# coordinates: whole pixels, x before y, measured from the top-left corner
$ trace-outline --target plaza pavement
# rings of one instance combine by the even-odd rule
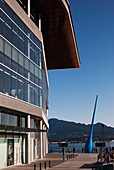
[[[18,165],[9,167],[8,168],[4,168],[1,170],[42,170],[46,168],[46,169],[55,170],[80,170],[78,169],[86,170],[90,170],[96,166],[98,166],[99,163],[97,163],[97,155],[99,155],[95,153],[89,154],[85,153],[71,154],[65,154],[65,161],[63,161],[63,158],[62,153],[48,153],[45,158],[41,160],[39,159],[37,159],[33,162],[29,164]]]

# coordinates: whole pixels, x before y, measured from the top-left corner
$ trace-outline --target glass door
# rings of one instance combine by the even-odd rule
[[[14,139],[8,139],[7,142],[7,166],[14,165]]]

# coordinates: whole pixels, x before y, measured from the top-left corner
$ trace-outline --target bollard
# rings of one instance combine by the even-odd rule
[[[46,169],[46,161],[44,164],[44,168]]]
[[[67,161],[68,159],[68,154],[67,156]]]
[[[36,170],[36,164],[34,164],[34,170]]]
[[[51,168],[51,162],[49,160],[49,168]]]
[[[42,166],[40,162],[40,170],[42,170]]]

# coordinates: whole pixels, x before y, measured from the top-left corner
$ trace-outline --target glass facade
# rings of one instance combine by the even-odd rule
[[[3,0],[1,0],[0,3],[1,8],[0,11],[0,81],[0,92],[1,92],[21,100],[25,101],[43,108],[45,113],[46,109],[46,104],[48,101],[48,87],[47,87],[45,70],[43,70],[42,65],[43,61],[42,52],[42,45],[40,41],[38,39],[26,26],[20,19],[6,4]]]
[[[7,166],[14,165],[22,163],[29,163],[36,158],[44,156],[47,151],[47,136],[42,132],[45,124],[45,129],[48,129],[48,120],[44,119],[47,118],[48,94],[47,70],[44,66],[44,62],[43,49],[42,43],[37,37],[37,35],[32,32],[21,19],[21,14],[19,14],[19,18],[16,14],[18,11],[15,13],[12,9],[16,7],[19,8],[19,4],[15,0],[14,4],[11,3],[11,8],[7,5],[11,2],[4,0],[0,0],[0,95],[4,102],[0,102],[0,131],[3,136],[3,139],[0,135],[0,154],[4,153],[0,162],[0,168],[3,168]],[[9,158],[9,155],[11,155],[10,148],[13,148],[12,157]],[[28,1],[23,1],[24,5],[28,5]],[[31,12],[35,10],[31,7]],[[30,23],[30,28],[32,25],[32,20]],[[43,134],[43,138],[39,137]],[[41,114],[44,113],[45,117]],[[42,134],[38,131],[41,130]],[[35,5],[34,2],[30,1]],[[36,108],[36,106],[40,108]]]
[[[24,114],[17,112],[7,111],[9,112],[2,110],[0,112],[0,125],[5,125],[19,127],[27,127],[27,116]],[[38,118],[34,116],[31,116],[30,121],[30,128],[36,129],[40,129],[40,120],[38,120]]]
[[[8,113],[4,111],[0,111],[0,125],[5,125],[14,126],[18,127],[16,126],[21,127],[26,127],[26,123],[27,119],[24,115],[21,114],[21,115],[17,113],[15,113],[15,114],[11,112],[9,113]]]

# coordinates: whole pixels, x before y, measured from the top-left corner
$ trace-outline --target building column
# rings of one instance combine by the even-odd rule
[[[43,132],[43,156],[45,156],[46,150],[46,144],[45,146],[46,142],[46,132]],[[43,125],[43,130],[45,130],[45,125]]]
[[[46,155],[48,152],[48,140],[47,131],[46,133]],[[45,129],[47,130],[47,128]]]
[[[30,163],[30,153],[31,155],[30,150],[30,132],[28,132],[28,152],[27,150],[28,154],[28,163]],[[27,123],[27,127],[30,128],[30,115],[27,116],[28,122]]]
[[[30,0],[28,0],[28,16],[30,19]]]
[[[43,134],[41,130],[40,135],[40,159],[44,158],[43,157],[43,145],[42,147],[43,139],[43,135],[42,137]],[[43,126],[42,120],[40,122],[40,130],[44,129],[42,128]]]

